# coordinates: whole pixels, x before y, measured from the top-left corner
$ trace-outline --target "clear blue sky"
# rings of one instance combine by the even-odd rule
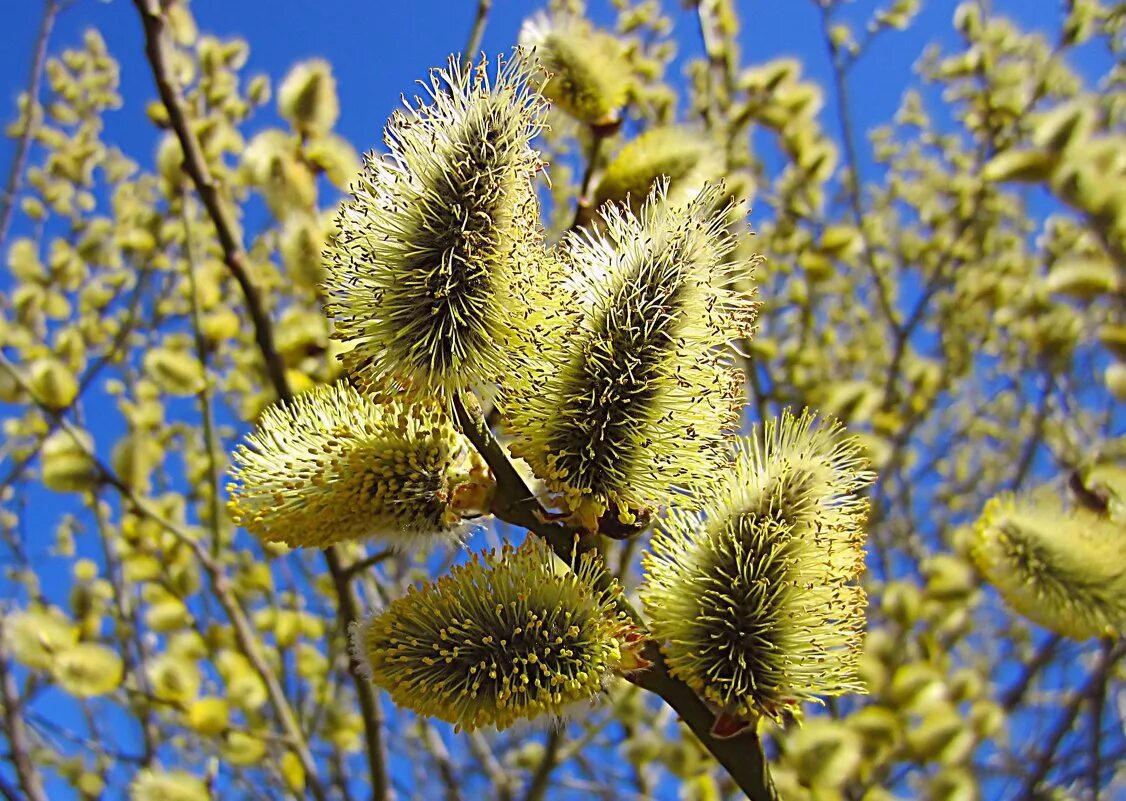
[[[472,0],[197,0],[192,5],[201,31],[227,36],[240,35],[251,44],[247,74],[266,73],[276,82],[294,62],[312,56],[324,56],[334,64],[343,109],[337,130],[362,151],[378,146],[382,125],[403,92],[412,92],[416,80],[464,46],[476,5]],[[105,138],[145,165],[151,165],[158,134],[144,115],[144,105],[156,95],[145,59],[138,13],[130,0],[79,0],[58,19],[51,44],[53,53],[79,42],[86,27],[97,27],[122,67],[123,108],[107,116]],[[863,131],[892,117],[904,89],[913,81],[911,67],[929,41],[950,45],[956,40],[950,24],[956,0],[928,0],[916,26],[910,32],[884,37],[855,69],[850,79],[857,126]],[[816,9],[812,0],[738,0],[745,26],[741,38],[744,62],[760,62],[788,54],[804,62],[806,73],[828,87],[830,76]],[[0,3],[3,43],[0,47],[0,118],[6,123],[13,117],[16,96],[25,87],[34,39],[43,6],[43,0],[8,0]],[[505,51],[514,43],[521,21],[541,5],[520,0],[495,0],[482,48],[490,54]],[[1058,0],[1006,0],[994,4],[1031,27],[1042,27],[1058,13]],[[41,523],[42,537],[32,544],[35,555],[46,555],[58,516],[60,496],[48,494],[51,502],[29,515],[29,530]],[[677,0],[665,0],[672,12],[685,58],[700,51],[694,19]],[[52,597],[66,597],[68,566],[63,560],[55,560],[46,589]],[[0,175],[6,175],[14,146],[10,139],[0,140]],[[850,11],[851,18],[864,18],[877,3],[859,0]],[[607,1],[594,2],[596,19],[608,20]],[[272,107],[252,124],[252,129],[274,122]],[[834,116],[829,108],[822,112],[825,128],[835,131]],[[0,269],[0,291],[8,286],[6,270]],[[21,232],[21,218],[16,216],[13,235]],[[52,799],[69,797],[60,788]],[[865,158],[869,179],[872,164]]]

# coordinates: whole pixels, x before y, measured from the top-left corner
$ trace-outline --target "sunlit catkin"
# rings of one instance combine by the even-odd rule
[[[642,599],[649,614],[652,637],[660,643],[671,670],[725,715],[744,721],[763,716],[776,719],[817,697],[863,691],[857,673],[860,639],[864,626],[865,592],[852,581],[862,568],[862,505],[848,496],[866,480],[853,446],[836,444],[835,431],[823,436],[810,432],[808,418],[781,420],[741,441],[732,473],[703,487],[703,516],[675,508],[654,537],[651,552],[645,555]]]
[[[976,525],[972,555],[981,572],[1013,609],[1044,628],[1075,639],[1114,635],[1126,631],[1126,531],[1112,520],[1083,508],[1067,512],[1056,502],[1043,498],[1021,500],[1009,494],[990,500]]]
[[[737,429],[742,381],[725,347],[729,339],[749,331],[754,308],[749,298],[722,290],[723,258],[734,244],[707,193],[685,207],[671,207],[658,187],[638,217],[616,207],[605,214],[605,232],[573,234],[564,244],[574,277],[576,314],[557,326],[562,333],[554,340],[545,340],[541,359],[516,375],[508,401],[515,453],[524,458],[588,528],[596,528],[598,519],[610,509],[626,525],[640,513],[666,503],[671,488],[691,486],[727,465],[729,435]]]
[[[496,378],[509,368],[512,341],[526,308],[536,302],[527,296],[537,270],[542,238],[533,179],[542,164],[530,143],[542,125],[545,102],[525,85],[526,69],[518,59],[501,64],[491,76],[486,62],[466,68],[453,58],[448,69],[435,71],[427,88],[429,102],[395,112],[386,129],[387,157],[369,156],[364,173],[353,186],[354,199],[342,208],[325,284],[338,338],[353,347],[343,358],[364,389],[397,385],[442,395]]]
[[[596,125],[611,125],[619,121],[621,110],[628,100],[631,80],[630,69],[622,43],[615,37],[594,27],[586,20],[567,13],[548,14],[541,12],[526,20],[520,32],[520,44],[533,53],[534,59],[546,74],[544,78],[534,76],[539,89],[557,108],[581,121]]]
[[[321,386],[264,412],[257,431],[235,452],[230,507],[234,521],[268,541],[283,542],[292,546],[321,547],[344,540],[377,537],[392,545],[404,545],[416,539],[456,539],[463,519],[480,514],[491,491],[488,473],[442,413],[430,405],[404,403],[397,400],[373,401],[345,383]]]
[[[635,631],[616,605],[618,586],[603,582],[602,560],[592,554],[579,558],[572,571],[557,562],[543,541],[531,537],[521,546],[472,558],[435,582],[410,590],[381,613],[352,629],[353,656],[374,683],[386,689],[397,704],[468,730],[491,725],[503,730],[519,720],[566,713],[573,703],[593,700],[615,672],[628,664]]]
[[[669,203],[680,204],[690,201],[704,189],[706,184],[722,176],[724,172],[717,147],[703,133],[684,126],[653,127],[627,143],[609,163],[598,184],[595,195],[596,204],[611,202],[627,203],[635,210],[639,209],[655,185],[663,179],[668,182],[667,197]]]

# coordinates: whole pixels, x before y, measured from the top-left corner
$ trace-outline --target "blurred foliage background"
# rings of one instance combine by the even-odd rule
[[[732,286],[758,289],[757,333],[743,344],[748,423],[808,405],[859,432],[876,473],[868,531],[869,628],[861,664],[868,693],[808,708],[803,724],[762,729],[778,790],[784,799],[1108,799],[1124,792],[1123,645],[1114,626],[1075,624],[1092,596],[1122,614],[1126,592],[1126,445],[1121,404],[1126,394],[1126,5],[1096,0],[1044,1],[1032,27],[980,0],[942,4],[943,45],[921,49],[895,115],[865,129],[866,84],[854,78],[896,37],[917,37],[922,1],[801,2],[810,52],[829,67],[820,81],[788,53],[740,49],[740,27],[756,25],[757,2],[559,1],[549,8],[587,18],[594,101],[557,105],[538,144],[548,168],[543,225],[551,239],[663,174],[686,198],[720,177],[743,202],[738,257],[763,256],[754,275],[731,273]],[[7,115],[11,158],[0,202],[0,414],[0,605],[0,793],[9,799],[402,798],[731,798],[739,792],[667,706],[623,682],[603,706],[558,728],[466,735],[412,716],[362,686],[350,670],[343,623],[463,557],[453,550],[426,558],[350,543],[329,566],[322,555],[263,544],[233,526],[224,507],[228,453],[284,385],[298,393],[342,374],[318,289],[337,205],[376,137],[353,142],[336,132],[339,109],[331,51],[277,75],[251,74],[246,59],[258,40],[282,34],[266,25],[230,37],[211,34],[183,0],[111,4],[132,35],[131,69],[143,69],[155,151],[121,149],[104,132],[122,102],[120,64],[97,29],[65,44],[51,39],[53,24],[92,0],[46,0],[26,88]],[[439,29],[445,52],[478,51],[492,9],[487,2],[458,4],[466,30]],[[646,535],[615,544],[608,558],[632,594]],[[139,61],[148,5],[168,32],[163,57]],[[1029,545],[1020,557],[986,547],[990,530]],[[520,534],[498,524],[475,535],[482,545]],[[1043,579],[1061,591],[1020,597]]]

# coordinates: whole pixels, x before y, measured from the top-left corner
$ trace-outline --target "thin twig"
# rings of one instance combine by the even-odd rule
[[[859,167],[859,158],[851,116],[846,73],[830,34],[830,20],[828,6],[819,3],[824,37],[831,56],[833,71],[837,114],[849,177],[845,187],[854,224],[861,239],[865,260],[875,285],[878,304],[893,331],[898,329],[895,311],[882,275],[877,265],[872,245],[863,225],[864,213],[861,195],[862,185]]]
[[[725,769],[740,788],[753,801],[777,801],[778,796],[770,776],[762,745],[752,727],[731,738],[718,738],[711,734],[716,715],[688,686],[671,675],[661,653],[653,641],[647,641],[641,656],[651,662],[651,666],[626,676],[628,681],[659,696],[676,711],[705,747]],[[558,556],[569,562],[574,552],[582,553],[595,547],[592,536],[584,530],[545,520],[546,513],[489,430],[475,398],[454,395],[452,406],[454,417],[462,431],[479,452],[492,471],[497,483],[492,513],[505,522],[525,528],[544,538]],[[644,627],[642,617],[624,597],[619,597],[618,607],[638,625]],[[605,572],[602,577],[608,582],[612,580]]]
[[[1008,712],[1016,708],[1023,700],[1034,679],[1053,659],[1063,639],[1060,635],[1053,634],[1043,643],[1025,667],[1019,679],[1014,684],[1001,698],[1001,705]]]
[[[40,776],[30,756],[25,722],[20,710],[20,701],[14,678],[9,670],[7,658],[3,644],[3,621],[0,617],[0,694],[3,705],[3,715],[9,747],[8,757],[14,766],[19,784],[27,801],[47,801]]]
[[[199,142],[191,128],[180,92],[173,80],[164,21],[158,0],[133,0],[141,15],[146,40],[146,53],[161,97],[184,154],[184,165],[215,227],[226,265],[239,286],[254,328],[257,346],[265,363],[268,377],[279,398],[285,402],[292,398],[283,361],[275,346],[272,324],[265,310],[260,293],[249,275],[247,255],[226,205],[208,168]],[[379,705],[373,686],[353,669],[351,675],[360,706],[365,732],[372,796],[377,801],[386,799],[388,786],[381,732],[382,723]],[[338,607],[345,632],[359,618],[358,604],[338,552],[331,547],[323,552],[338,595]],[[305,767],[310,774],[315,766],[311,763]]]
[[[474,21],[468,37],[466,46],[462,55],[463,59],[463,64],[467,67],[471,65],[477,52],[480,48],[489,13],[491,9],[492,0],[478,0]]]
[[[19,191],[32,139],[36,128],[36,114],[39,104],[39,93],[50,34],[59,10],[58,0],[46,0],[44,10],[35,44],[26,92],[28,105],[24,124],[17,139],[15,151],[3,194],[0,198],[0,249],[2,249],[7,235],[14,207],[15,198]]]
[[[1052,768],[1057,764],[1056,754],[1066,735],[1071,729],[1085,704],[1093,699],[1108,679],[1115,664],[1126,652],[1126,641],[1119,640],[1117,643],[1104,645],[1099,661],[1085,683],[1073,692],[1056,727],[1046,740],[1046,744],[1037,761],[1034,768],[1019,797],[1025,801],[1033,801]]]
[[[344,571],[345,578],[350,581],[356,577],[359,573],[364,572],[393,556],[395,552],[391,549],[385,549],[352,563],[347,566]]]
[[[441,737],[432,725],[425,719],[420,719],[419,724],[422,735],[422,739],[434,760],[437,766],[439,775],[444,788],[446,801],[461,801],[460,780],[456,769],[453,764],[448,750]]]

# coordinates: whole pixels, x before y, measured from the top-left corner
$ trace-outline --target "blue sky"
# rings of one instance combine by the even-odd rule
[[[198,0],[191,4],[201,30],[223,36],[240,35],[251,44],[247,74],[266,73],[277,82],[294,62],[311,56],[327,57],[334,65],[343,110],[337,130],[362,151],[378,146],[382,125],[402,93],[412,93],[415,81],[464,46],[476,4],[471,0]],[[51,43],[52,53],[79,43],[85,28],[97,27],[121,65],[123,108],[106,116],[105,138],[145,165],[150,165],[158,134],[144,115],[144,105],[156,95],[144,54],[138,14],[131,0],[79,0],[58,19]],[[953,46],[956,38],[951,26],[956,0],[929,0],[913,30],[884,37],[854,69],[849,79],[859,131],[890,120],[905,88],[913,83],[912,66],[928,42]],[[828,60],[819,30],[819,14],[812,0],[739,0],[744,26],[740,42],[745,62],[756,63],[787,55],[801,59],[808,75],[827,87],[831,82]],[[0,53],[0,117],[5,123],[13,117],[16,96],[25,87],[34,39],[43,6],[43,0],[10,0],[0,5],[0,24],[5,32]],[[541,4],[516,0],[495,0],[482,46],[489,55],[509,50],[523,19]],[[1059,13],[1057,0],[1007,0],[993,4],[1033,28],[1042,27]],[[668,0],[684,58],[700,52],[694,18],[675,0]],[[39,512],[45,532],[34,551],[45,554],[59,508],[50,504]],[[59,560],[48,573],[58,581],[46,591],[57,597],[66,592],[68,562]],[[846,19],[863,19],[877,3],[860,0],[847,9]],[[0,140],[0,175],[5,175],[14,148],[11,139]],[[272,106],[252,122],[251,131],[274,122]],[[836,131],[831,106],[821,113],[826,129]],[[606,2],[595,2],[596,17],[607,21]],[[872,163],[864,155],[865,177],[872,178]],[[0,291],[8,285],[6,271],[0,270]],[[17,214],[12,235],[21,233],[21,220]]]

